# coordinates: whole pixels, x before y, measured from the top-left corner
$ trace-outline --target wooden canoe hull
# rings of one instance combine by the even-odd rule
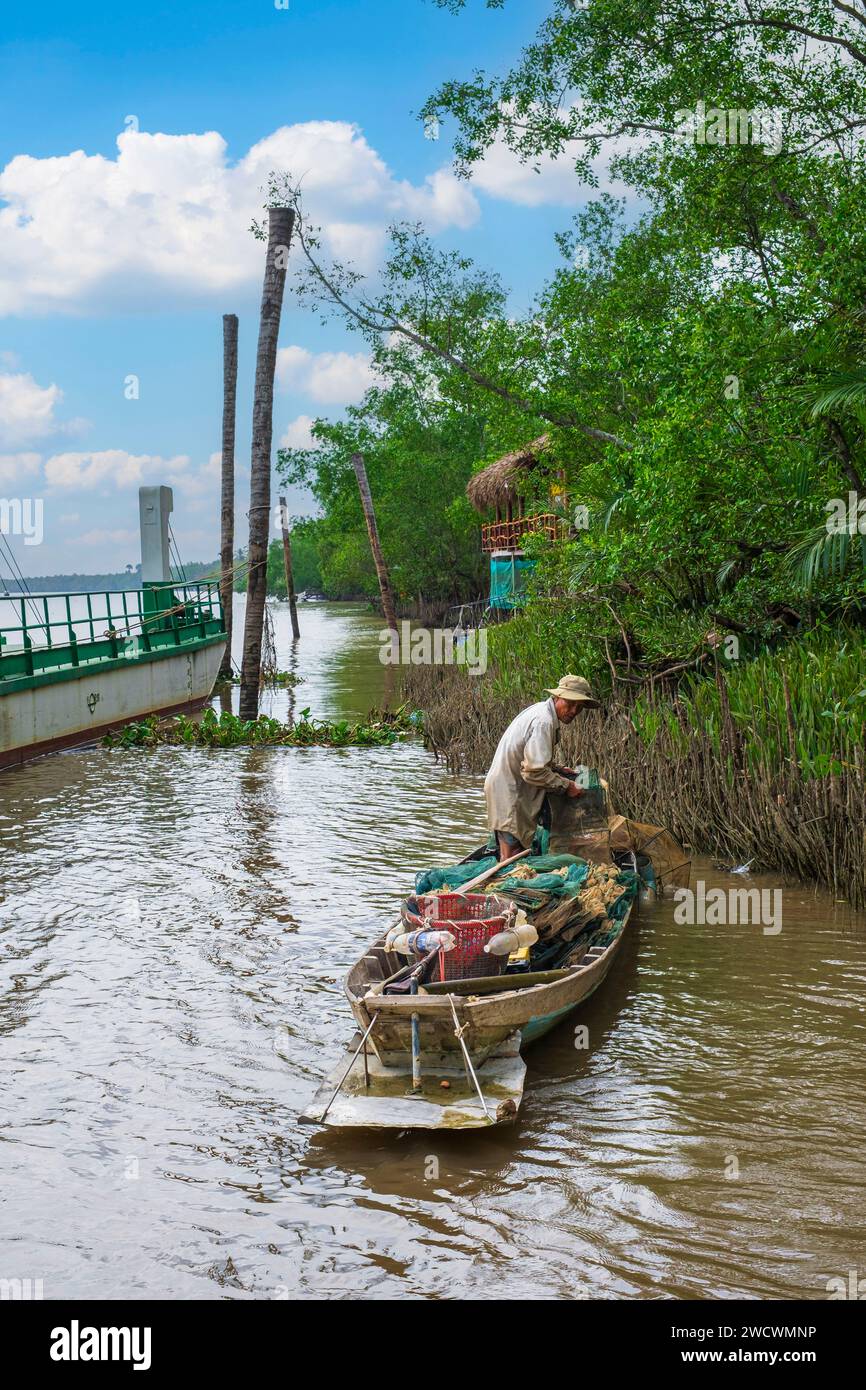
[[[344,988],[360,1031],[300,1117],[301,1121],[337,1129],[446,1129],[485,1128],[513,1121],[521,1105],[526,1068],[520,1050],[562,1023],[582,1005],[604,981],[620,950],[630,916],[630,908],[615,939],[603,950],[588,953],[571,969],[547,972],[551,979],[521,989],[517,975],[514,987],[490,994],[423,992],[413,996],[383,994],[370,985],[370,952],[348,975]],[[413,1012],[419,1019],[422,1067],[421,1088],[412,1089],[411,1022]],[[477,1077],[471,1080],[455,1030],[455,1013]],[[369,1039],[358,1057],[354,1055],[372,1022]],[[371,950],[382,950],[383,937]]]
[[[384,994],[383,987],[406,962],[385,950],[385,937],[380,937],[350,971],[343,986],[360,1033],[301,1119],[336,1127],[405,1128],[459,1128],[502,1123],[515,1117],[522,1097],[525,1068],[520,1051],[561,1024],[595,993],[610,971],[620,951],[636,903],[634,899],[607,947],[591,947],[573,965],[559,969],[419,986],[417,994]],[[620,863],[630,856],[634,869],[655,892],[656,870],[649,848],[664,833],[656,827],[636,826],[642,838],[638,846],[632,831],[617,848]],[[412,1045],[413,1015],[420,1045],[415,1059],[421,1063],[420,1094],[412,1091]],[[486,846],[465,857],[464,865],[487,856]],[[363,1037],[366,1057],[353,1057]],[[677,872],[688,866],[677,859]],[[470,1057],[467,1066],[461,1043]]]
[[[569,1015],[577,1010],[589,995],[585,995],[577,1004],[566,1006],[559,1010],[543,1015],[534,1017],[521,1031],[523,1045],[528,1045],[542,1037],[563,1022]]]
[[[376,1020],[371,1036],[372,1048],[384,1066],[404,1066],[411,1056],[411,1014],[418,1014],[422,1054],[439,1054],[460,1049],[454,1026],[454,1011],[463,1032],[463,1039],[476,1065],[511,1034],[519,1031],[524,1045],[544,1035],[585,1002],[604,981],[621,947],[632,910],[624,917],[619,933],[606,949],[565,971],[555,973],[561,978],[526,989],[516,988],[484,996],[446,994],[384,995],[368,988],[360,990],[357,969],[349,974],[345,987],[347,998],[360,1029],[366,1030],[375,1015]]]

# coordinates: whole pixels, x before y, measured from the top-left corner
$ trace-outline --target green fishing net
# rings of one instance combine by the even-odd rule
[[[532,878],[505,876],[497,877],[492,885],[482,885],[479,891],[512,894],[527,888],[557,897],[571,896],[579,893],[589,870],[589,865],[575,856],[542,854],[528,856],[519,862],[533,871]],[[458,889],[473,878],[495,867],[497,860],[493,855],[468,863],[422,871],[416,875],[415,890],[418,895],[451,889]],[[552,871],[566,869],[565,875]]]
[[[538,928],[540,939],[530,950],[532,969],[554,968],[564,961],[577,959],[590,945],[607,945],[616,937],[625,916],[638,891],[638,877],[629,870],[621,870],[614,875],[615,882],[622,890],[618,898],[607,905],[605,913],[589,912],[581,895],[594,865],[574,855],[540,852],[529,855],[513,867],[525,873],[525,866],[533,871],[533,876],[519,877],[513,874],[494,878],[477,891],[507,897],[526,912],[528,919]],[[494,867],[498,861],[492,853],[474,861],[419,872],[416,877],[417,895],[458,889],[474,877]],[[542,842],[536,841],[532,848],[540,850]]]
[[[536,892],[545,892],[557,897],[573,896],[579,893],[586,879],[589,869],[588,863],[571,855],[549,855],[529,856],[522,862],[534,872],[534,876],[528,879],[512,875],[496,880],[497,888],[507,893],[518,892],[522,889],[530,889]],[[566,869],[565,875],[554,871]]]
[[[416,874],[415,885],[416,894],[421,895],[460,887],[474,877],[494,867],[497,859],[492,854],[490,857],[463,864],[421,871]]]

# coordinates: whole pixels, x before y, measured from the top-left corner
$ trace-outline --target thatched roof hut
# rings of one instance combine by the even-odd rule
[[[467,494],[471,503],[476,510],[483,513],[495,509],[502,514],[517,499],[517,484],[521,475],[533,469],[539,463],[540,457],[549,446],[549,437],[546,433],[520,449],[505,455],[472,476],[467,486]]]

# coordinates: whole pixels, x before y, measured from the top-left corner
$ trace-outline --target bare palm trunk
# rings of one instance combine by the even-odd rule
[[[263,285],[256,367],[253,412],[249,529],[248,576],[239,713],[244,720],[257,718],[267,574],[267,560],[271,499],[271,455],[273,420],[273,391],[278,337],[289,247],[294,223],[294,211],[284,208],[269,208],[268,245]]]
[[[363,455],[359,453],[354,453],[351,460],[356,474],[373,557],[377,573],[384,616],[389,629],[396,634],[398,630],[392,590],[388,573],[382,553],[375,516]]]
[[[285,575],[293,635],[294,640],[298,640],[300,636],[293,573],[290,534],[287,509],[285,497],[281,496],[279,500],[284,558]]]
[[[226,629],[226,649],[219,675],[219,679],[229,679],[232,674],[232,614],[234,538],[234,503],[235,485],[234,468],[238,339],[238,317],[227,313],[223,318],[223,407],[221,473],[221,593]]]

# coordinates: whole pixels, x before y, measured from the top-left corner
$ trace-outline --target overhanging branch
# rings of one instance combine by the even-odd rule
[[[362,300],[353,304],[322,268],[312,252],[299,215],[297,225],[297,241],[314,276],[326,291],[330,302],[364,328],[381,335],[392,333],[397,334],[461,373],[483,389],[503,400],[560,428],[572,429],[597,442],[629,450],[634,446],[615,434],[587,425],[574,415],[550,409],[511,390],[463,360],[455,353],[441,346],[392,314]]]

